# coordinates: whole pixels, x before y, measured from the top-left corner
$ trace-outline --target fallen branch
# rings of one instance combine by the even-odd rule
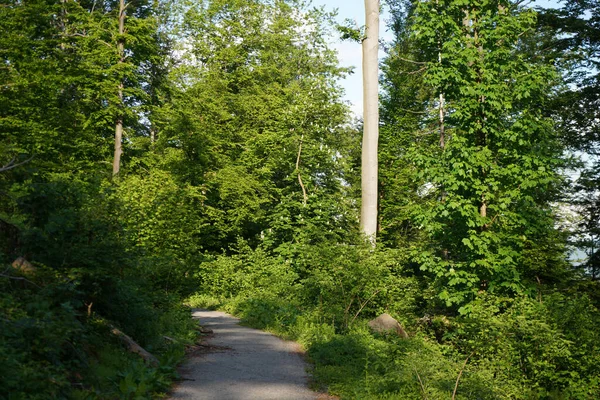
[[[41,286],[40,286],[26,278],[22,277],[18,277],[4,274],[0,274],[0,277],[2,277],[14,280],[24,281],[33,285],[39,288],[41,288]]]
[[[423,395],[424,400],[428,400],[425,388],[421,378],[416,368],[413,368],[415,373],[416,374],[419,381],[420,385]]]
[[[118,337],[120,340],[126,344],[129,351],[137,354],[150,364],[155,367],[159,365],[158,359],[153,355],[147,351],[138,344],[130,337],[115,327],[111,326],[111,333]]]
[[[469,359],[474,353],[474,350],[465,360],[461,369],[458,375],[453,393],[452,398],[452,400],[455,400],[456,395],[460,379],[465,368]]]

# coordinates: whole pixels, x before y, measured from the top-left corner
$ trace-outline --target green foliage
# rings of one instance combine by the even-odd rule
[[[212,230],[205,241],[207,250],[217,252],[235,243],[239,235],[256,245],[258,237],[271,227],[273,209],[282,205],[297,207],[289,202],[301,203],[303,194],[300,178],[311,202],[325,193],[340,203],[341,184],[348,170],[345,156],[357,143],[350,143],[344,135],[347,130],[343,125],[348,122],[348,109],[340,99],[341,90],[335,81],[347,71],[338,66],[335,54],[327,45],[324,36],[331,27],[330,15],[318,9],[307,9],[299,2],[226,1],[218,0],[187,6],[177,34],[182,38],[182,63],[172,71],[172,103],[158,117],[163,133],[157,144],[158,149],[178,152],[178,158],[169,161],[169,168],[186,182],[202,188]]]
[[[355,20],[346,19],[343,25],[337,25],[336,28],[340,34],[340,38],[343,40],[349,40],[360,43],[364,38],[364,28],[359,28]]]
[[[298,278],[297,274],[292,271],[280,257],[269,257],[261,248],[254,251],[244,242],[239,242],[235,250],[238,254],[230,256],[219,256],[212,262],[203,263],[200,267],[198,273],[200,279],[202,291],[218,298],[224,298],[240,296],[248,297],[255,296],[260,297],[264,296],[276,298],[282,296],[286,297],[290,296],[294,289],[294,283]]]
[[[360,245],[338,244],[334,242],[281,244],[274,252],[268,252],[261,247],[253,250],[241,241],[233,251],[238,254],[218,256],[215,261],[202,263],[198,273],[201,284],[200,293],[228,302],[249,301],[250,303],[233,308],[238,311],[266,306],[266,315],[280,312],[269,309],[281,307],[282,301],[304,310],[318,310],[323,321],[329,321],[337,329],[345,330],[354,323],[361,314],[373,315],[386,311],[402,314],[411,313],[420,299],[417,280],[409,277],[401,277],[402,270],[398,259],[400,254],[391,250],[379,250],[373,253],[371,248],[357,238]]]
[[[309,354],[316,361],[315,376],[330,383],[331,391],[343,398],[390,399],[420,399],[424,398],[439,399],[451,398],[462,366],[461,362],[445,356],[443,348],[421,337],[417,337],[405,340],[389,337],[374,337],[366,332],[356,331],[349,335],[336,337],[329,341],[322,342],[310,349]],[[460,379],[456,398],[461,399],[483,398],[488,399],[507,398],[493,384],[494,380],[489,371],[466,369]]]
[[[189,311],[178,306],[178,298],[205,282],[209,293],[213,277],[220,279],[228,296],[266,295],[265,300],[288,292],[288,286],[298,284],[298,274],[282,266],[283,257],[259,252],[243,243],[232,260],[213,255],[244,237],[254,247],[274,220],[268,212],[278,206],[282,213],[298,211],[302,202],[301,178],[310,198],[310,215],[321,214],[323,220],[342,213],[349,227],[348,201],[340,201],[344,176],[348,171],[344,157],[355,144],[341,135],[349,118],[336,79],[344,74],[323,35],[331,25],[331,16],[320,9],[308,10],[300,2],[214,1],[194,5],[174,4],[182,14],[164,15],[163,3],[134,2],[128,5],[124,38],[118,35],[116,2],[43,2],[31,1],[9,3],[0,9],[0,26],[5,34],[0,40],[0,144],[2,163],[11,169],[0,173],[1,262],[8,263],[21,255],[34,263],[40,291],[25,299],[16,287],[10,286],[2,305],[16,312],[2,317],[11,340],[1,342],[0,351],[14,368],[5,374],[11,385],[7,392],[16,397],[145,398],[164,388],[173,371],[162,371],[181,358],[183,344],[194,339]],[[161,367],[155,371],[124,352],[107,329],[113,324],[162,359]],[[116,116],[124,116],[124,168],[117,178],[106,180]],[[166,62],[169,40],[180,34],[187,49]],[[41,337],[33,344],[11,341],[37,333]],[[31,327],[27,334],[20,324],[26,314]],[[125,42],[125,59],[121,60],[117,43]],[[287,309],[280,303],[264,306],[271,310]],[[288,240],[269,238],[272,248]],[[83,360],[69,350],[69,342],[77,348]],[[175,339],[175,345],[164,341],[164,334]],[[319,193],[327,194],[326,202],[319,202]],[[41,386],[23,384],[30,378]],[[56,338],[57,350],[47,345]],[[49,271],[41,282],[40,270]],[[123,100],[118,96],[123,83]]]
[[[1,393],[10,394],[10,399],[27,398],[36,399],[59,398],[69,392],[70,386],[68,371],[81,367],[86,361],[79,352],[78,348],[84,336],[84,327],[76,317],[79,306],[76,292],[71,285],[63,283],[46,287],[40,291],[32,284],[25,282],[23,286],[10,281],[3,277],[0,281],[2,288],[0,303],[2,312],[0,322],[1,328],[0,351],[3,361],[1,368],[3,378],[0,387]],[[76,294],[73,299],[69,294]],[[51,297],[58,294],[57,298]]]
[[[567,299],[568,306],[580,308],[582,318],[589,318],[590,322],[576,326],[569,323],[569,316],[552,312],[561,308],[556,306],[566,300],[560,293],[552,293],[542,302],[523,297],[514,299],[499,298],[483,295],[474,302],[471,314],[467,317],[459,318],[446,336],[449,341],[454,342],[461,351],[472,355],[472,363],[479,368],[491,371],[498,381],[510,383],[505,390],[510,390],[515,398],[590,398],[595,396],[600,388],[593,368],[587,361],[594,353],[596,330],[590,326],[598,317],[598,310],[590,308],[586,299]],[[580,369],[584,365],[585,373]]]
[[[166,390],[174,375],[174,364],[183,357],[183,345],[192,340],[194,329],[188,310],[180,307],[178,297],[168,296],[160,288],[164,282],[151,280],[162,265],[152,263],[152,257],[138,252],[126,232],[121,216],[127,210],[124,204],[128,197],[120,198],[119,188],[93,173],[87,174],[45,171],[26,180],[18,180],[11,176],[2,181],[7,201],[2,205],[4,232],[3,252],[4,266],[22,254],[34,263],[35,272],[25,280],[14,279],[11,266],[7,268],[0,279],[3,286],[0,351],[7,367],[0,391],[15,399],[28,398],[147,398],[153,393]],[[109,324],[117,326],[144,347],[162,358],[163,362],[158,369],[148,367],[135,355],[127,353],[110,332]],[[175,338],[177,343],[166,343],[163,334]],[[101,355],[106,352],[115,356],[114,361]],[[96,369],[105,370],[105,375],[95,373]]]
[[[168,292],[183,292],[196,285],[192,278],[192,268],[204,259],[202,252],[204,246],[209,246],[211,240],[218,240],[215,229],[210,226],[209,216],[203,205],[205,199],[202,188],[179,182],[174,175],[159,168],[153,168],[149,174],[125,176],[120,180],[113,197],[123,206],[119,209],[119,220],[123,227],[123,235],[131,245],[130,252],[142,256],[138,268],[156,287]]]
[[[13,156],[20,160],[34,156],[30,164],[37,172],[103,169],[103,163],[111,154],[116,114],[125,114],[125,129],[130,139],[148,134],[148,125],[140,122],[141,116],[150,117],[154,92],[162,75],[165,52],[162,37],[157,31],[157,10],[145,1],[132,3],[128,8],[126,43],[127,56],[125,62],[119,63],[117,17],[118,9],[112,1],[81,2],[34,1],[10,1],[0,9],[0,27],[2,31],[0,59],[3,66],[0,70],[0,127],[2,146],[9,151],[1,156],[9,161]],[[124,108],[118,97],[119,82],[124,82]],[[126,146],[134,141],[128,139]]]
[[[545,13],[545,23],[575,34],[555,37],[548,32],[536,32],[537,14],[523,5],[507,1],[391,1],[395,40],[383,65],[380,159],[380,248],[367,246],[357,230],[359,139],[337,81],[351,70],[340,68],[326,38],[336,27],[331,14],[298,1],[218,0],[167,3],[140,1],[128,5],[125,37],[118,36],[116,2],[10,1],[0,9],[0,262],[8,268],[0,276],[0,393],[9,399],[94,398],[147,399],[167,390],[186,344],[195,340],[194,323],[180,298],[191,294],[189,305],[224,309],[240,316],[243,322],[301,342],[314,363],[315,383],[344,398],[435,399],[459,399],[590,399],[600,397],[600,320],[596,281],[596,204],[598,175],[593,164],[574,187],[583,213],[580,236],[592,257],[572,275],[564,256],[565,233],[555,224],[554,203],[560,199],[563,146],[593,152],[597,148],[597,84],[572,70],[570,76],[586,88],[579,92],[561,82],[555,69],[597,64],[596,2],[568,3],[562,13]],[[365,322],[383,311],[395,316],[411,335],[408,339],[370,333]],[[125,116],[124,169],[110,181],[108,176],[115,122],[118,115]],[[161,359],[157,368],[145,365],[110,333],[114,325]],[[8,264],[21,255],[32,262],[35,272],[22,276]],[[361,41],[362,32],[347,24],[337,28],[344,38]],[[117,43],[125,41],[125,60],[120,59]],[[551,42],[557,46],[549,52],[542,47]]]
[[[570,166],[576,172],[570,176],[572,183],[567,191],[571,217],[566,226],[571,244],[575,250],[574,256],[580,259],[573,267],[581,277],[579,290],[584,291],[595,300],[597,307],[598,267],[598,204],[599,166],[598,151],[600,127],[598,116],[600,93],[598,66],[600,58],[600,45],[599,26],[600,4],[597,0],[575,1],[564,1],[560,8],[551,8],[540,10],[539,30],[546,32],[545,46],[555,59],[565,83],[553,96],[553,101],[547,108],[547,113],[552,116],[559,131],[564,144],[577,161]]]
[[[90,312],[89,294],[70,278],[39,265],[34,278],[28,275],[25,280],[3,274],[0,280],[1,289],[0,304],[0,354],[2,358],[0,389],[7,399],[88,398],[147,398],[153,393],[167,390],[169,383],[174,377],[174,367],[183,355],[183,344],[193,339],[194,325],[189,316],[189,311],[172,301],[160,308],[162,314],[152,330],[140,330],[140,317],[152,318],[157,312],[145,314],[129,300],[120,305],[131,314],[118,316],[135,320],[120,325],[141,343],[149,344],[146,348],[161,356],[161,366],[156,369],[145,365],[138,356],[127,352],[112,334],[106,320],[99,318],[96,311]],[[180,344],[167,343],[156,332],[176,338]],[[147,295],[145,305],[152,302]]]
[[[388,126],[382,130],[384,162],[392,168],[383,175],[383,221],[390,239],[409,248],[415,261],[425,273],[435,277],[440,300],[448,307],[457,307],[463,314],[469,311],[468,304],[481,289],[500,293],[519,293],[537,279],[554,279],[563,268],[564,238],[554,233],[551,201],[556,199],[560,183],[561,147],[551,120],[545,117],[543,106],[549,102],[549,94],[558,82],[554,68],[547,59],[537,57],[534,30],[536,16],[533,11],[507,2],[490,1],[473,4],[449,1],[401,4],[396,13],[395,29],[398,37],[386,65],[387,94],[383,114]],[[552,260],[546,264],[538,262],[542,254]]]
[[[90,399],[113,398],[138,400],[156,397],[157,393],[164,393],[169,390],[172,379],[177,377],[174,367],[174,363],[164,365],[157,369],[148,367],[138,359],[134,359],[117,346],[107,346],[98,350],[98,357],[90,362],[87,378],[94,387],[101,388],[103,392],[97,391],[91,393],[86,390],[75,390],[70,396],[75,399]]]
[[[346,398],[394,399],[415,398],[443,399],[451,397],[458,379],[457,398],[470,399],[594,398],[598,392],[597,371],[598,311],[586,297],[566,296],[549,289],[540,290],[537,300],[526,297],[497,297],[482,291],[472,303],[468,315],[454,318],[441,315],[421,317],[423,310],[433,310],[426,282],[402,265],[408,264],[407,255],[388,249],[372,249],[357,238],[359,245],[340,244],[337,237],[330,242],[312,242],[309,234],[299,241],[281,244],[271,251],[259,246],[255,251],[242,242],[237,245],[232,256],[220,256],[210,263],[203,263],[200,272],[204,283],[199,295],[189,300],[192,305],[217,307],[238,315],[244,323],[302,343],[314,365],[313,375],[317,387],[327,387],[330,393]],[[366,320],[386,311],[397,317],[409,332],[414,332],[409,339],[374,335],[366,329]],[[344,238],[351,244],[352,234]]]
[[[324,318],[331,321],[339,328],[346,329],[355,322],[361,314],[376,315],[385,311],[405,315],[412,312],[420,296],[417,282],[410,277],[402,276],[404,272],[401,268],[399,253],[392,250],[383,250],[374,252],[365,245],[324,245],[305,246],[301,251],[302,257],[296,263],[303,276],[303,300],[308,304],[312,303],[321,310]]]

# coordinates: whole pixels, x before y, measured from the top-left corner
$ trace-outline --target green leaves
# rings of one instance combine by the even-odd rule
[[[343,40],[350,40],[359,43],[364,40],[364,27],[359,28],[355,20],[346,19],[343,25],[337,25],[336,28],[340,34],[340,38]]]
[[[331,27],[330,15],[318,9],[308,10],[295,1],[270,3],[250,0],[246,1],[210,1],[188,8],[180,27],[182,63],[170,75],[174,81],[172,109],[165,110],[162,116],[163,136],[159,140],[158,149],[182,149],[176,172],[192,185],[205,185],[207,206],[211,208],[223,242],[209,249],[217,251],[235,242],[238,235],[254,241],[274,220],[268,215],[290,201],[302,203],[303,194],[300,179],[310,201],[340,199],[349,161],[348,152],[358,144],[346,139],[348,116],[347,106],[340,100],[341,92],[336,80],[346,72],[338,66],[334,52],[328,48],[323,34]]]
[[[405,71],[412,62],[408,59],[414,54],[416,64],[424,66],[421,71],[420,103],[415,103],[410,92],[385,105],[396,121],[414,113],[412,125],[397,125],[382,131],[388,135],[395,129],[410,137],[396,153],[392,158],[404,168],[404,173],[412,174],[421,185],[410,205],[412,217],[429,240],[416,242],[414,253],[422,268],[437,277],[438,289],[447,305],[464,305],[480,290],[506,292],[519,291],[528,272],[524,255],[528,242],[519,234],[527,230],[527,237],[543,243],[552,229],[548,204],[560,180],[556,170],[561,164],[561,148],[551,121],[543,117],[543,107],[557,79],[553,66],[528,51],[529,42],[534,41],[535,12],[518,6],[495,1],[472,2],[447,0],[436,2],[418,2],[408,8],[404,23],[410,33],[398,39],[397,47],[408,51],[396,65]],[[389,90],[400,92],[398,85],[411,84],[410,80],[391,82]],[[560,253],[560,243],[555,243],[556,255]],[[536,218],[547,222],[546,226],[535,222]],[[402,170],[395,166],[392,176]],[[387,76],[396,78],[390,69]],[[411,104],[411,108],[397,104]]]

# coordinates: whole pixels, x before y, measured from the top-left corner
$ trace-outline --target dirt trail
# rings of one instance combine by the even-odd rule
[[[307,382],[306,364],[301,358],[297,344],[284,341],[268,333],[239,325],[239,320],[227,314],[217,311],[195,310],[193,315],[200,320],[203,327],[213,330],[214,334],[203,342],[203,350],[192,356],[182,367],[181,374],[184,380],[174,390],[171,399],[217,400],[314,400],[319,395],[308,389]]]

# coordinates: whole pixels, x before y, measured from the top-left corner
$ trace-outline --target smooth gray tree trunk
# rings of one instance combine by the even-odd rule
[[[364,126],[362,146],[362,159],[361,182],[362,196],[360,226],[363,233],[370,239],[371,243],[375,245],[377,229],[378,199],[378,131],[379,124],[378,93],[378,50],[379,28],[379,0],[365,0],[366,27],[365,36],[362,43],[363,61],[363,112]]]

